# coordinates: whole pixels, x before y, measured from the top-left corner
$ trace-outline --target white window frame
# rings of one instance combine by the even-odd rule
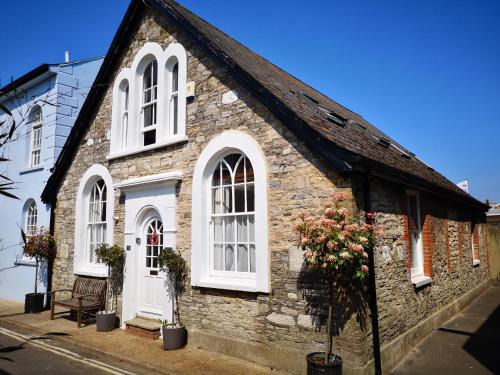
[[[30,237],[31,236],[36,235],[38,228],[38,208],[36,202],[33,200],[31,200],[28,206],[26,211],[25,224],[25,231],[26,237]],[[32,209],[34,206],[34,215],[32,211]]]
[[[42,132],[43,114],[41,108],[37,105],[32,111],[30,115],[30,120],[38,111],[39,117],[35,121],[31,121],[31,134],[30,139],[29,166],[34,167],[38,166],[42,163],[41,156]]]
[[[97,263],[95,256],[95,248],[100,245],[106,242],[106,238],[102,233],[107,233],[107,222],[102,220],[94,220],[91,214],[92,207],[97,204],[101,206],[99,209],[99,217],[107,200],[103,198],[103,193],[106,189],[106,196],[108,188],[102,179],[95,180],[90,189],[90,194],[85,197],[87,210],[86,213],[86,220],[85,227],[86,235],[85,252],[86,264],[93,264]],[[102,180],[104,183],[103,187],[99,187],[97,183]],[[100,238],[96,238],[94,234],[99,233],[98,227],[100,230]],[[97,200],[92,201],[93,196],[97,195]]]
[[[155,59],[151,59],[153,60],[149,61],[144,72],[142,76],[142,91],[140,111],[141,127],[140,143],[141,147],[145,147],[152,146],[156,144],[158,140],[158,133],[157,129],[158,121],[158,70],[159,72],[158,61]],[[144,145],[145,139],[145,133],[155,130],[155,142],[149,145]],[[152,107],[152,121],[153,123],[149,125],[145,125],[145,108]],[[151,86],[147,88],[144,87],[144,79],[148,69],[151,67]],[[156,84],[153,83],[153,79],[154,75],[153,72],[154,62],[156,62]],[[146,102],[145,98],[148,91],[150,92],[151,96],[151,101]]]
[[[110,150],[107,159],[109,160],[134,154],[140,152],[186,141],[186,97],[187,75],[187,53],[180,43],[170,43],[164,51],[158,43],[147,42],[139,51],[134,58],[131,67],[122,69],[115,78],[113,89],[112,118]],[[143,145],[143,127],[142,100],[143,96],[142,79],[146,67],[152,60],[156,60],[158,68],[156,106],[157,110],[156,127],[156,143],[147,146]],[[173,61],[178,62],[178,91],[171,94],[177,95],[178,100],[177,127],[177,132],[175,135],[170,114],[170,101],[169,91],[171,75],[169,69]],[[123,111],[120,86],[125,79],[129,85],[129,101],[128,122],[126,142],[123,141],[122,117]],[[153,130],[151,126],[144,130]]]
[[[104,242],[109,244],[113,244],[114,230],[114,187],[112,178],[107,168],[99,164],[94,164],[85,172],[81,180],[77,193],[75,213],[74,263],[74,274],[103,277],[107,276],[107,269],[105,265],[94,262],[90,262],[89,255],[87,233],[89,196],[95,183],[100,179],[104,180],[107,189],[106,204],[106,234]]]
[[[192,221],[191,282],[193,286],[266,293],[270,292],[269,264],[268,219],[267,165],[264,154],[256,140],[244,132],[233,130],[229,130],[216,137],[209,142],[200,155],[196,164],[193,177],[192,202]],[[222,157],[232,153],[240,153],[246,156],[252,164],[254,173],[255,235],[255,273],[231,272],[225,271],[218,274],[211,271],[213,260],[211,256],[210,229],[207,222],[211,211],[211,199],[208,193],[211,188],[211,179],[216,165]]]

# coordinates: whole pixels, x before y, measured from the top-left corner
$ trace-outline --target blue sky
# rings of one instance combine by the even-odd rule
[[[400,1],[396,0],[310,1],[289,0],[285,3],[280,0],[229,1],[225,0],[181,0],[182,4],[271,61],[342,104],[354,110],[415,153],[422,159],[455,182],[468,178],[472,195],[482,200],[488,198],[500,202],[499,155],[497,145],[500,135],[500,9],[500,1],[442,0]],[[72,60],[105,54],[128,4],[126,0],[102,1],[33,1],[8,1],[2,4],[3,24],[0,33],[3,49],[0,61],[0,77],[2,86],[42,63],[62,62],[65,49],[70,49]]]

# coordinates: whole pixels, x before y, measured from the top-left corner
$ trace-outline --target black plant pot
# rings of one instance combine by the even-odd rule
[[[342,364],[343,362],[341,357],[337,355],[334,355],[335,357],[332,363],[325,364],[324,359],[327,353],[319,352],[313,352],[315,353],[310,353],[306,356],[307,364],[307,375],[342,375]]]
[[[179,349],[187,344],[187,332],[186,327],[182,326],[180,327],[162,327],[163,346],[164,350],[168,350]]]
[[[43,311],[44,295],[44,293],[29,293],[25,295],[25,314],[32,313],[38,313]]]
[[[113,330],[116,326],[116,312],[112,312],[100,311],[96,313],[96,327],[98,332],[105,332]]]

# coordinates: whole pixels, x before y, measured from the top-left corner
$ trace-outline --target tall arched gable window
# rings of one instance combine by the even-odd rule
[[[112,179],[107,169],[103,166],[98,164],[94,164],[87,170],[82,178],[77,194],[75,216],[75,236],[74,273],[79,274],[98,276],[106,276],[106,271],[105,266],[96,262],[95,254],[95,250],[100,244],[105,243],[111,244],[113,241],[114,223],[113,219],[114,205],[114,191]]]
[[[42,111],[39,105],[35,105],[31,111],[28,119],[30,126],[31,134],[29,138],[30,140],[29,164],[30,168],[41,164],[41,155],[42,133],[42,126],[43,120]]]
[[[25,215],[25,226],[24,230],[27,237],[32,236],[36,234],[38,227],[38,211],[36,203],[34,200],[30,199],[28,203]]]
[[[187,61],[186,50],[178,43],[171,43],[164,51],[158,43],[147,42],[139,51],[135,57],[131,67],[122,69],[116,77],[113,90],[113,109],[110,154],[107,158],[114,158],[157,147],[185,141]],[[128,84],[129,90],[127,110],[124,105],[123,97],[126,92],[124,84],[125,80]]]
[[[197,162],[193,178],[192,217],[192,285],[204,287],[250,291],[269,292],[269,283],[268,223],[267,216],[267,170],[264,155],[257,142],[247,134],[237,131],[227,131],[210,141],[201,154]]]

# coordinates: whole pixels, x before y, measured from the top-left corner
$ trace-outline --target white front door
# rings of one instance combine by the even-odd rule
[[[159,268],[158,259],[159,252],[163,247],[164,241],[163,224],[158,217],[147,220],[143,229],[143,235],[140,242],[140,265],[139,297],[138,315],[148,317],[156,318],[161,316],[162,312],[162,301],[165,293],[164,278]]]

